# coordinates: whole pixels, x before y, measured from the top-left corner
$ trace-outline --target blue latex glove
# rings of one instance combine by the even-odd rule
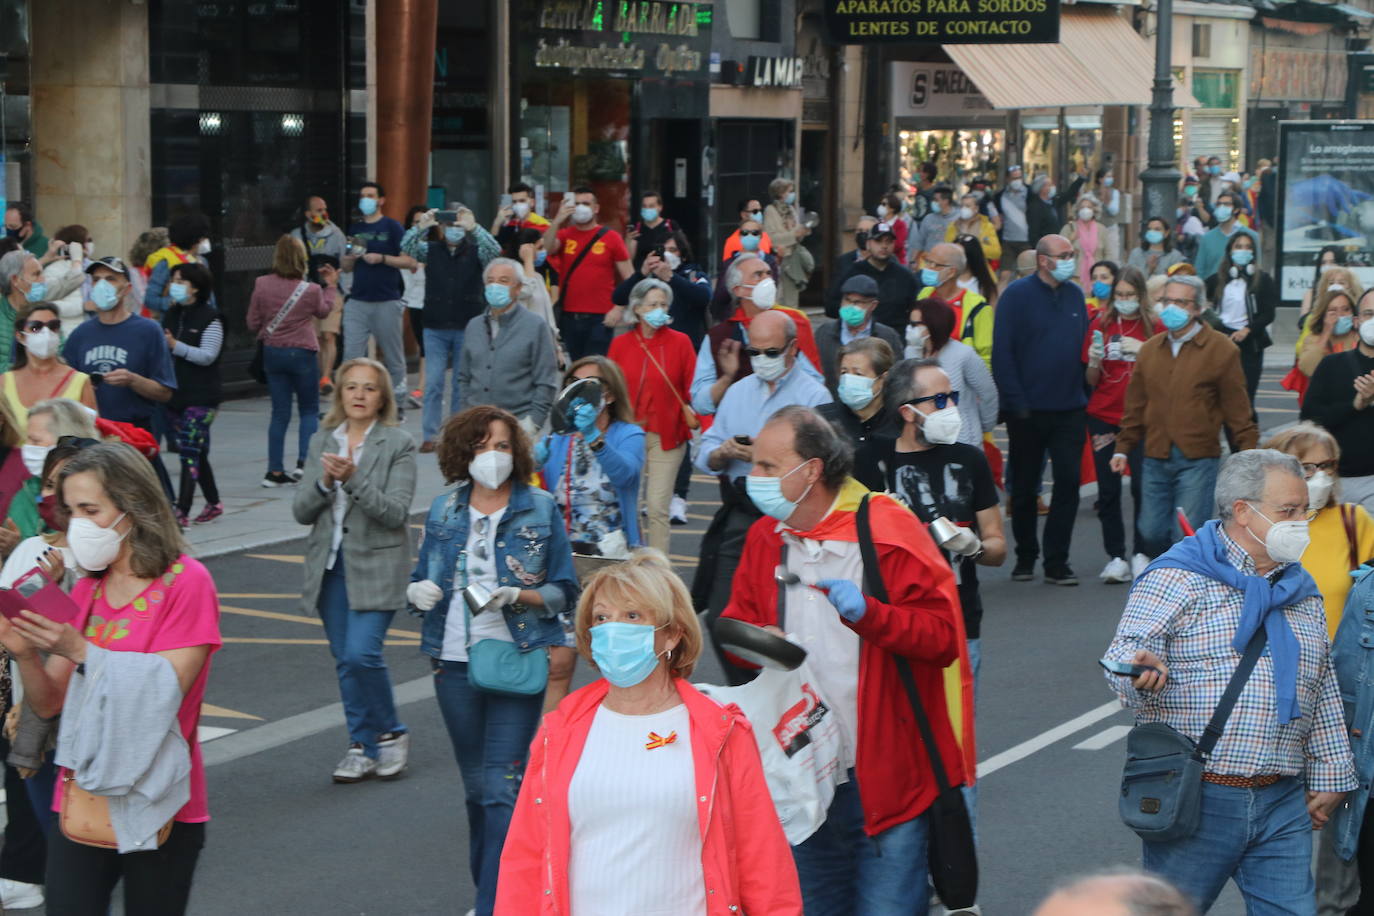
[[[547,462],[550,452],[550,447],[547,437],[542,437],[536,444],[533,451],[533,459],[537,468],[541,467]]]
[[[866,612],[866,598],[858,587],[851,581],[844,579],[828,579],[818,581],[814,587],[826,593],[829,600],[846,620],[852,623],[861,620]]]
[[[593,405],[579,400],[573,408],[572,415],[573,425],[588,443],[593,442],[600,436],[600,431],[596,425],[599,412]]]

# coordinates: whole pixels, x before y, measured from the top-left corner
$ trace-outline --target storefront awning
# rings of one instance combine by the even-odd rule
[[[996,109],[1011,109],[1105,105],[1149,105],[1153,83],[1154,53],[1151,44],[1133,30],[1128,21],[1111,10],[1065,6],[1062,10],[1059,44],[944,45],[944,50]],[[1201,105],[1175,80],[1173,100],[1177,108],[1195,108]]]

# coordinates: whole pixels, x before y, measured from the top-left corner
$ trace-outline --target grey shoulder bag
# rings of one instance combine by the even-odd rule
[[[1200,819],[1201,785],[1205,766],[1246,683],[1266,643],[1265,628],[1260,626],[1250,641],[1199,741],[1195,743],[1188,737],[1165,723],[1157,722],[1134,726],[1127,736],[1127,757],[1123,772],[1118,812],[1124,823],[1145,841],[1164,842],[1190,837],[1196,830]]]

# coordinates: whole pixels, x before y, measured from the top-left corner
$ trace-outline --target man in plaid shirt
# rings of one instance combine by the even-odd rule
[[[1250,638],[1263,625],[1268,641],[1207,763],[1202,788],[1200,827],[1194,835],[1173,842],[1144,842],[1144,868],[1168,877],[1207,910],[1230,877],[1234,879],[1252,913],[1315,914],[1314,885],[1310,870],[1313,829],[1321,829],[1346,793],[1358,787],[1335,676],[1330,661],[1322,600],[1308,574],[1297,563],[1307,545],[1308,494],[1300,466],[1293,457],[1268,449],[1237,452],[1221,467],[1215,494],[1219,518],[1156,560],[1135,583],[1106,659],[1155,667],[1135,679],[1107,675],[1113,690],[1135,711],[1136,723],[1163,722],[1198,742]]]

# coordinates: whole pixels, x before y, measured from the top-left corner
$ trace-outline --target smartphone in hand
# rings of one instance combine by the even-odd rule
[[[1100,659],[1098,663],[1103,668],[1114,675],[1135,678],[1151,671],[1159,672],[1156,667],[1122,662],[1105,659]]]

